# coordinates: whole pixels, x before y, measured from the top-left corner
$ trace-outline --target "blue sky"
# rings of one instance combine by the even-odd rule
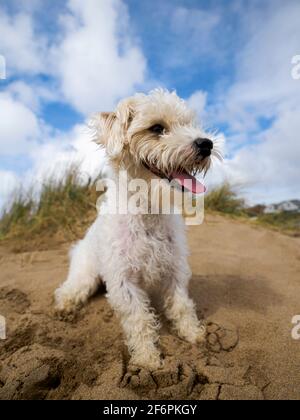
[[[227,180],[237,187],[249,202],[270,202],[300,197],[300,173],[299,168],[300,146],[300,80],[292,77],[292,58],[300,54],[300,2],[296,0],[229,1],[163,0],[142,1],[134,0],[51,0],[0,0],[0,53],[6,60],[6,80],[0,80],[0,203],[4,202],[15,187],[41,181],[44,174],[75,159],[81,159],[85,172],[96,172],[104,158],[88,140],[83,123],[91,112],[112,110],[118,100],[137,91],[146,91],[158,86],[174,89],[196,110],[203,125],[217,130],[226,139],[226,158],[223,165],[215,165],[207,180],[208,185],[212,186]]]

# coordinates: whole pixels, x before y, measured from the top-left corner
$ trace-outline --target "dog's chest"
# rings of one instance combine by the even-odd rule
[[[127,245],[128,257],[131,265],[135,272],[140,272],[145,282],[152,283],[160,280],[165,276],[169,276],[174,265],[173,263],[174,255],[174,239],[167,219],[162,217],[149,217],[148,219],[136,220],[129,228],[128,232],[129,236]]]

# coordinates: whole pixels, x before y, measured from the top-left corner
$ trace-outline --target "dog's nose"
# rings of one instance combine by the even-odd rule
[[[198,138],[193,142],[194,146],[200,156],[207,157],[211,155],[211,152],[213,148],[213,143],[211,140],[204,138]]]

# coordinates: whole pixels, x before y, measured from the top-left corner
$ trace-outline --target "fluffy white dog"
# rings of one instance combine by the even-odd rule
[[[185,224],[181,215],[171,214],[111,214],[107,211],[100,213],[83,240],[79,241],[71,252],[71,263],[67,280],[55,292],[56,306],[59,311],[70,311],[86,301],[96,290],[101,280],[105,283],[109,302],[120,318],[133,364],[155,369],[159,368],[162,362],[157,344],[159,323],[150,303],[149,290],[160,287],[166,315],[173,325],[180,337],[192,343],[196,343],[205,340],[205,324],[197,319],[194,302],[188,297],[188,285],[191,273],[187,260],[188,252],[186,241]],[[148,185],[153,178],[177,179],[178,183],[186,188],[186,179],[191,181],[190,188],[194,193],[203,192],[203,187],[193,176],[198,172],[205,171],[209,168],[212,155],[220,156],[213,142],[197,125],[194,114],[180,98],[173,92],[157,89],[147,95],[139,94],[124,100],[119,103],[115,112],[99,114],[93,119],[97,142],[104,146],[116,181],[121,170],[126,170],[129,179],[143,179]],[[110,194],[109,188],[106,195]]]

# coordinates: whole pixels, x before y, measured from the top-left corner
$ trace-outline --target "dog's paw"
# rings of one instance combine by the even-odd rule
[[[206,326],[203,322],[201,325],[195,326],[194,327],[190,326],[190,328],[187,328],[183,331],[179,331],[178,333],[179,337],[192,344],[202,344],[206,342],[207,333],[206,328]]]
[[[198,344],[202,344],[206,342],[207,335],[207,331],[206,326],[204,323],[199,326],[196,336],[196,343]]]
[[[123,377],[121,378],[120,385],[123,388],[127,387],[142,395],[148,395],[149,397],[149,392],[156,390],[157,385],[153,377],[152,372],[146,369],[130,365],[127,370]]]
[[[55,312],[58,316],[63,317],[70,316],[76,312],[78,308],[78,305],[75,299],[70,297],[62,288],[58,288],[55,292],[54,294],[55,308]]]
[[[151,371],[153,371],[159,369],[163,367],[163,361],[159,352],[160,351],[155,351],[149,352],[148,350],[148,352],[136,354],[133,355],[130,360],[130,365],[133,366],[145,368]]]

